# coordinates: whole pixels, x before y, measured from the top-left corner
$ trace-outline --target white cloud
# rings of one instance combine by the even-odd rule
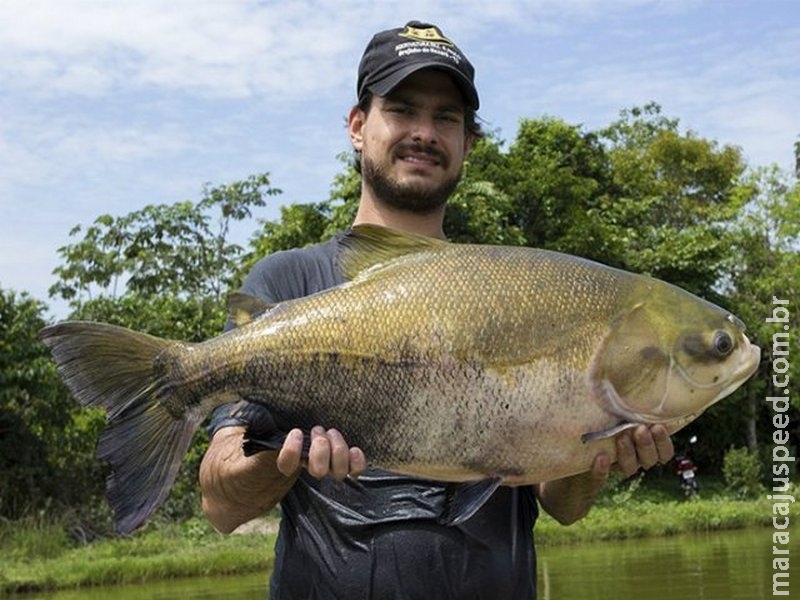
[[[546,114],[591,127],[606,126],[621,109],[653,100],[702,136],[741,146],[754,163],[785,162],[800,129],[800,71],[800,29],[781,13],[797,12],[792,2],[775,2],[769,11],[756,2],[721,3],[697,0],[561,0],[363,1],[148,0],[4,0],[0,28],[0,203],[3,209],[0,231],[7,252],[0,256],[0,285],[27,290],[44,299],[58,248],[73,224],[90,222],[101,213],[123,214],[151,202],[170,202],[199,196],[203,182],[218,184],[267,170],[284,194],[273,202],[318,201],[325,198],[333,175],[341,169],[334,155],[348,147],[342,120],[354,98],[355,67],[371,32],[416,18],[437,23],[468,52],[476,67],[484,117],[511,139],[518,119]],[[25,267],[8,257],[25,253]]]

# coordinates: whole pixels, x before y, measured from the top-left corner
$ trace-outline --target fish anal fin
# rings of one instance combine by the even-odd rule
[[[501,484],[502,478],[497,475],[480,480],[456,484],[448,487],[445,507],[443,512],[438,519],[441,524],[451,526],[460,524],[472,517],[489,499]]]
[[[251,456],[264,451],[274,451],[282,448],[287,436],[286,432],[274,431],[264,434],[248,429],[245,433],[242,448],[245,456]],[[303,432],[303,444],[301,454],[302,459],[307,459],[310,448],[311,440],[309,432]]]

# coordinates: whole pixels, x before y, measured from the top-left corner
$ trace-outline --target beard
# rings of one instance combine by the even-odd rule
[[[443,206],[456,188],[461,177],[462,168],[453,176],[435,186],[427,185],[425,181],[407,183],[403,184],[392,177],[386,164],[381,164],[362,154],[361,165],[363,184],[368,186],[378,200],[392,208],[421,215],[430,214]],[[414,151],[424,151],[435,155],[443,166],[447,168],[447,158],[437,150],[422,148],[416,145],[411,145]]]

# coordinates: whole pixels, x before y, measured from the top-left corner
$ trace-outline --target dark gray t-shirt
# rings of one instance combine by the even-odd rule
[[[458,526],[441,526],[437,520],[444,508],[447,485],[371,468],[356,480],[339,482],[327,477],[319,481],[304,472],[281,502],[282,516],[269,595],[270,600],[325,599],[359,600],[418,599],[530,600],[536,598],[536,574],[533,527],[538,511],[532,487],[500,487],[475,515]],[[313,247],[275,253],[261,260],[246,278],[241,291],[271,304],[312,294],[343,282],[336,263],[340,237]],[[262,430],[275,427],[267,408],[260,404],[243,402],[218,407],[208,428],[211,433],[224,426],[247,425]]]

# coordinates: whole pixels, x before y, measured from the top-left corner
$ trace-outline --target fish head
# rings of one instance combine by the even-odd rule
[[[710,406],[733,392],[756,372],[760,359],[760,348],[750,342],[745,333],[745,326],[740,320],[725,310],[669,284],[650,280],[644,293],[614,320],[590,370],[591,383],[597,399],[606,411],[625,421],[644,423],[664,423],[673,432],[687,424]]]

